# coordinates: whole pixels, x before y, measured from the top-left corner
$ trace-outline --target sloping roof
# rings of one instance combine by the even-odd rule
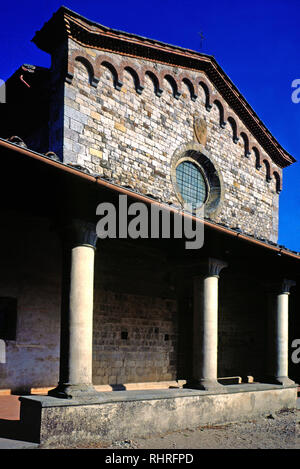
[[[35,35],[32,41],[41,49],[49,53],[53,52],[63,40],[70,38],[86,47],[115,52],[123,55],[132,56],[187,69],[204,72],[223,98],[236,113],[245,125],[277,165],[281,167],[288,166],[296,161],[278,142],[270,132],[240,92],[217,62],[213,56],[208,55],[133,34],[113,29],[92,21],[65,7],[61,7],[43,27]]]
[[[203,223],[207,227],[234,238],[238,238],[248,242],[253,246],[258,246],[279,255],[283,255],[289,258],[300,260],[300,253],[289,249],[283,246],[260,238],[256,238],[250,235],[244,234],[237,230],[224,225],[219,224],[206,219],[202,220],[192,215],[182,211],[176,207],[161,202],[147,195],[142,194],[135,191],[116,184],[96,174],[92,174],[85,168],[80,168],[78,165],[66,164],[60,161],[58,157],[53,153],[42,154],[31,150],[23,146],[22,142],[18,143],[13,143],[4,139],[0,138],[0,151],[9,150],[17,153],[22,156],[34,159],[42,164],[54,167],[64,172],[73,174],[73,175],[90,182],[100,187],[108,189],[120,194],[124,194],[141,201],[150,204],[155,204],[162,208],[172,212],[179,213],[185,217],[191,217],[195,220]]]
[[[44,127],[46,135],[48,132],[49,110],[50,82],[50,71],[46,68],[27,64],[23,64],[6,80],[6,102],[0,105],[0,137],[7,139],[13,135],[17,135],[24,139],[30,135],[34,135],[37,129]],[[47,151],[48,145],[36,147],[40,151]],[[42,143],[42,137],[40,133],[39,139],[39,143]]]

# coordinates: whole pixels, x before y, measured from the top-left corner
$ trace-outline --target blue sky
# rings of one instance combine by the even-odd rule
[[[119,0],[110,1],[88,0],[84,1],[72,0],[56,1],[52,0],[35,2],[31,0],[19,1],[1,3],[1,28],[0,32],[1,54],[0,78],[6,79],[23,63],[45,66],[50,66],[50,57],[38,49],[31,41],[34,35],[62,4],[95,21],[107,26],[213,55],[268,128],[284,148],[296,158],[299,162],[284,170],[283,187],[280,197],[279,243],[300,252],[300,103],[296,104],[292,102],[292,81],[300,78],[300,0],[253,0],[249,2],[218,0],[211,2],[199,0],[188,1],[152,0],[147,2]],[[203,32],[205,38],[201,48],[199,32]]]

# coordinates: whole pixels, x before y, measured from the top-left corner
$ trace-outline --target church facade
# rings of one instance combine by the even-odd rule
[[[51,55],[51,69],[24,65],[7,81],[7,103],[2,105],[0,149],[3,163],[2,190],[4,228],[1,232],[1,335],[0,389],[24,394],[45,387],[51,398],[72,399],[106,389],[130,389],[168,387],[223,393],[228,392],[231,383],[246,384],[264,383],[293,391],[300,379],[298,367],[292,360],[292,343],[300,335],[299,310],[299,254],[277,244],[278,232],[279,195],[282,189],[284,168],[295,162],[271,134],[213,57],[105,27],[62,7],[36,34],[32,42]],[[150,209],[154,207],[172,220],[179,216],[201,226],[204,242],[200,249],[186,249],[184,237],[158,237],[98,236],[99,204],[112,204],[121,217],[120,199],[127,206],[139,203]]]

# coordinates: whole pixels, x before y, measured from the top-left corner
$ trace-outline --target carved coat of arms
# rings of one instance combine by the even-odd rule
[[[204,146],[206,145],[207,137],[207,128],[206,123],[204,119],[198,116],[195,116],[194,119],[194,131],[195,137],[198,142]]]

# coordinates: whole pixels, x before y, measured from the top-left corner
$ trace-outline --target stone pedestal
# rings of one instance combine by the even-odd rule
[[[100,442],[122,440],[126,438],[146,437],[151,435],[196,428],[207,425],[215,425],[252,419],[288,408],[292,409],[296,408],[297,387],[286,387],[258,383],[250,384],[222,386],[215,392],[190,389],[173,389],[159,390],[106,392],[89,399],[83,397],[68,400],[56,399],[46,396],[31,396],[21,397],[21,422],[31,440],[39,442],[45,447],[55,447]]]

